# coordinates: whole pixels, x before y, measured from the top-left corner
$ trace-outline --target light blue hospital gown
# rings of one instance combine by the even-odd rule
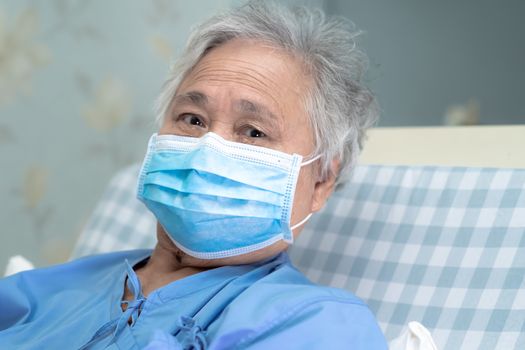
[[[148,258],[152,252],[148,250],[136,250],[88,257],[57,266],[24,272],[0,280],[0,349],[166,349],[387,349],[385,340],[373,316],[365,304],[354,296],[342,290],[314,285],[292,266],[285,252],[260,264],[221,267],[202,272],[171,283],[154,291],[146,299],[140,292],[140,282],[131,267]],[[124,313],[120,305],[127,275],[127,282],[135,297]]]

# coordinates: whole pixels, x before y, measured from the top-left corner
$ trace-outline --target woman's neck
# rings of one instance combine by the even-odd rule
[[[151,292],[168,284],[175,281],[206,270],[209,268],[203,267],[193,266],[190,259],[185,259],[186,255],[177,248],[173,249],[173,244],[166,245],[159,241],[153,251],[151,256],[144,265],[136,267],[135,271],[141,283],[142,291],[143,295],[147,297]],[[126,286],[124,296],[124,300],[128,300],[133,299],[133,296]]]

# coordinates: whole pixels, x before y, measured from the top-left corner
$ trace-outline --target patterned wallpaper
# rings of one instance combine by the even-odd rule
[[[155,131],[154,118],[151,107],[166,75],[171,60],[181,49],[193,24],[235,1],[114,0],[110,1],[66,0],[13,0],[0,3],[0,205],[0,270],[4,267],[9,256],[21,254],[41,266],[66,260],[77,237],[111,176],[124,166],[141,160],[149,135]]]

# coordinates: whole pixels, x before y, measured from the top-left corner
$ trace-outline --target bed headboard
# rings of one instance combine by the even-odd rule
[[[361,164],[404,165],[431,165],[454,166],[512,168],[525,168],[525,125],[508,125],[506,126],[474,126],[452,127],[418,127],[396,128],[375,128],[369,131],[369,138],[366,143],[361,158]]]

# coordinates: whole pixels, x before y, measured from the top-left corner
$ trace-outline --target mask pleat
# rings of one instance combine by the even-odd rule
[[[183,234],[177,235],[177,241],[182,245],[191,249],[206,252],[210,252],[228,249],[234,249],[246,245],[246,236],[250,235],[250,243],[255,244],[265,241],[273,235],[279,234],[282,230],[279,220],[261,219],[250,217],[225,217],[221,215],[212,215],[207,213],[180,211],[175,208],[169,208],[153,201],[146,204],[150,209],[162,218],[169,216],[171,219],[167,221],[162,220],[165,230],[169,232],[205,232],[209,239],[204,241],[200,235]]]
[[[214,196],[180,192],[154,185],[149,185],[144,187],[144,196],[154,201],[180,209],[197,212],[206,212],[212,214],[217,214],[227,216],[241,216],[278,219],[281,217],[281,207],[253,200],[243,200]]]
[[[153,172],[171,170],[186,170],[191,169],[202,172],[212,173],[218,176],[251,186],[278,193],[283,193],[287,184],[288,171],[282,169],[269,167],[261,164],[257,164],[230,158],[210,150],[204,151],[200,149],[187,154],[177,154],[164,152],[156,154],[152,157],[149,172]]]
[[[155,172],[149,173],[145,180],[144,185],[148,185],[152,184],[164,187],[179,192],[218,196],[234,199],[255,200],[261,202],[271,204],[277,206],[281,205],[283,195],[269,191],[263,191],[259,188],[250,186],[225,178],[208,173],[200,172],[193,170],[173,170],[166,172]]]

